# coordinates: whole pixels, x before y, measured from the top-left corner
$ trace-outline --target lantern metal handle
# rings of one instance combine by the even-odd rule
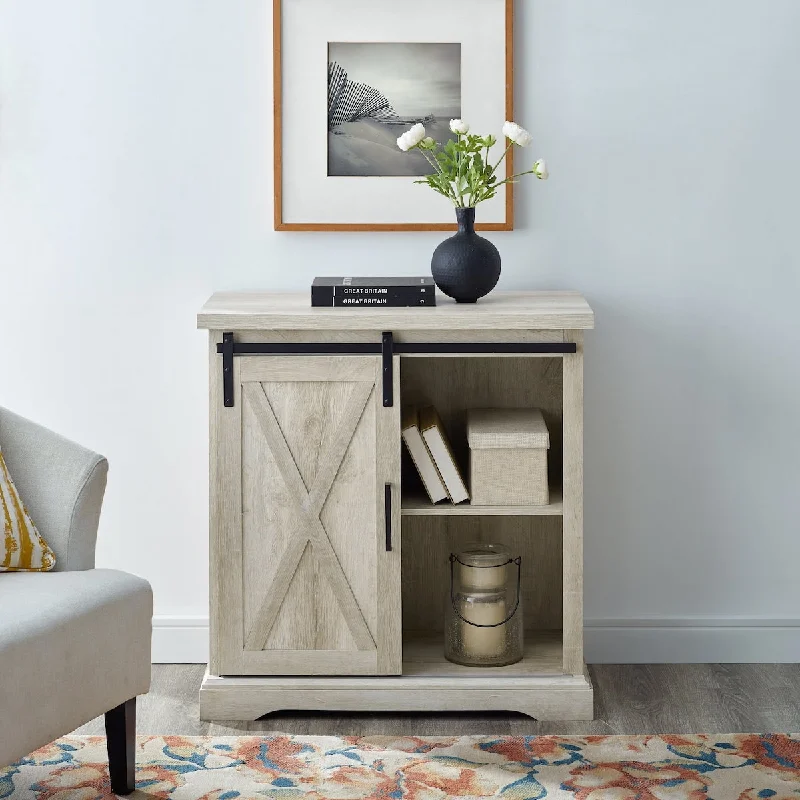
[[[450,597],[452,606],[455,614],[462,621],[472,626],[482,628],[490,628],[502,626],[511,620],[519,607],[521,588],[521,557],[510,559],[502,564],[494,565],[471,565],[465,564],[458,559],[457,555],[451,553],[449,558],[450,562]],[[473,568],[496,568],[506,566],[510,564],[516,564],[518,569],[517,580],[517,588],[516,601],[513,609],[505,619],[498,623],[486,624],[475,623],[463,617],[456,605],[454,589],[454,564],[457,560],[459,564]]]

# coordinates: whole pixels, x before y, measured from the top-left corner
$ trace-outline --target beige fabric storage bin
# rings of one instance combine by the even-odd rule
[[[470,454],[471,503],[475,506],[488,505],[548,505],[549,501],[547,460],[550,444],[549,433],[540,409],[470,409],[467,418],[467,432]]]

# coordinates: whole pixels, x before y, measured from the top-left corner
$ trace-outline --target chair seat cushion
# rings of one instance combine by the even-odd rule
[[[0,573],[0,750],[1,767],[68,732],[121,703],[149,690],[151,653],[152,593],[147,581],[121,571],[100,569],[74,572],[28,573]]]

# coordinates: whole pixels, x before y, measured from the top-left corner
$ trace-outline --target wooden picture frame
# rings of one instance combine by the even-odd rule
[[[456,231],[456,223],[432,222],[363,223],[359,222],[310,222],[284,221],[284,169],[283,58],[283,3],[288,0],[273,0],[273,114],[274,148],[273,156],[274,196],[274,230],[279,231],[379,231]],[[514,121],[514,94],[513,75],[514,53],[513,43],[514,21],[514,0],[504,0],[505,28],[505,119]],[[500,222],[477,222],[476,229],[482,231],[509,231],[514,229],[514,199],[513,184],[506,184],[504,208],[506,218]],[[511,148],[506,158],[507,175],[513,174],[514,148]],[[347,0],[335,0],[342,3]]]

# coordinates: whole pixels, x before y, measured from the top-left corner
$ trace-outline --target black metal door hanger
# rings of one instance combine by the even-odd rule
[[[239,356],[278,355],[382,355],[383,397],[383,407],[392,407],[394,403],[393,355],[450,354],[454,355],[497,354],[573,354],[577,352],[577,344],[568,342],[540,343],[510,342],[453,342],[447,343],[427,342],[417,343],[395,342],[391,332],[384,332],[380,343],[360,342],[345,343],[337,342],[303,343],[258,343],[236,342],[232,332],[224,332],[222,343],[217,345],[217,352],[222,355],[224,407],[234,407],[233,358]]]

